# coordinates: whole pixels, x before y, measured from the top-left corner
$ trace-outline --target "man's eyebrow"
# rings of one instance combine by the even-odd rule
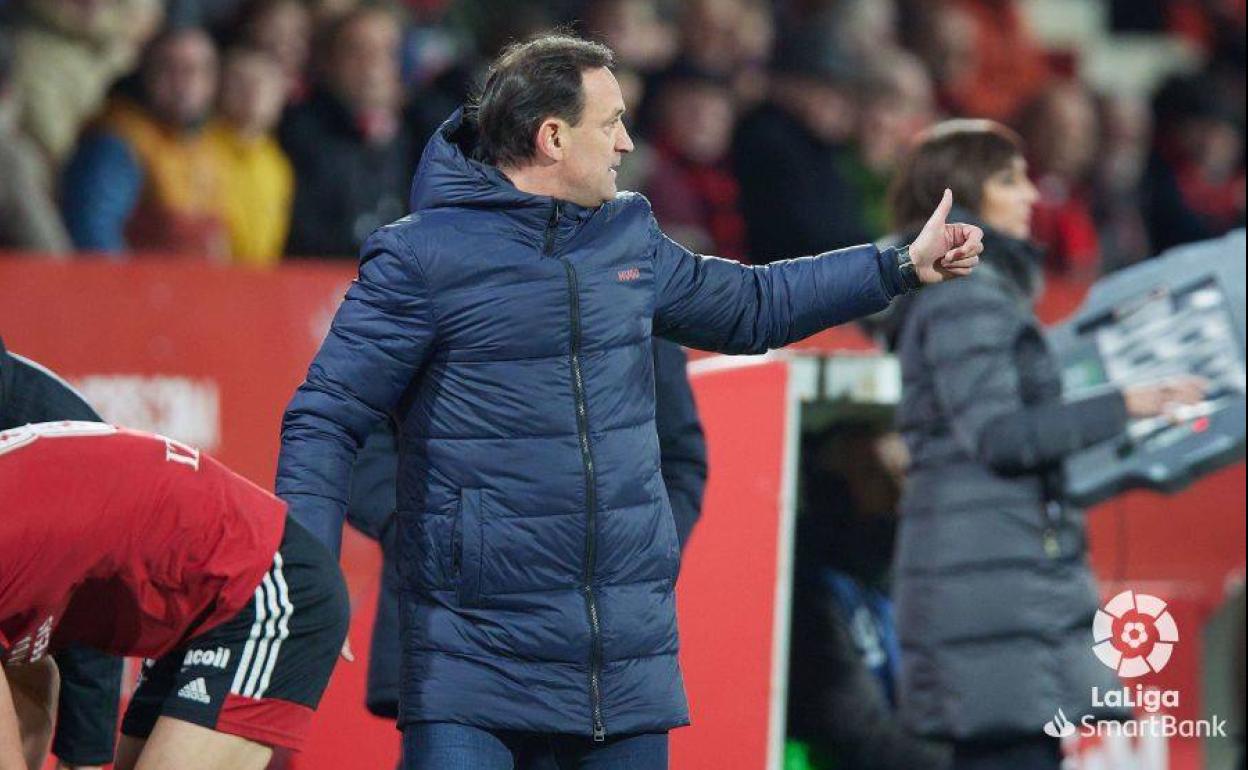
[[[625,114],[626,110],[624,107],[620,107],[612,113],[608,122],[613,122],[621,117]]]

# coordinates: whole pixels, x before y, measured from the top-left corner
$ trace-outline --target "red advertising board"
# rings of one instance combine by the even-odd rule
[[[71,379],[110,421],[159,432],[201,447],[266,488],[272,488],[282,411],[323,337],[353,270],[349,265],[299,264],[261,273],[189,263],[87,261],[56,263],[0,257],[0,334],[11,349],[37,359]],[[782,358],[704,361],[693,368],[693,383],[708,438],[711,472],[702,521],[693,536],[678,586],[682,655],[694,725],[673,734],[673,768],[752,770],[778,767],[782,739],[789,565],[797,417],[790,365]],[[1200,633],[1231,579],[1244,573],[1244,465],[1209,476],[1177,496],[1129,493],[1089,513],[1089,532],[1094,565],[1108,592],[1147,588],[1169,602],[1185,637],[1159,684],[1184,688],[1184,709],[1194,713],[1200,698]],[[377,548],[361,536],[347,536],[342,561],[352,591],[354,664],[340,664],[318,716],[309,749],[293,763],[302,770],[394,767],[399,739],[391,724],[368,715],[363,708],[364,674],[378,575]],[[1107,764],[1098,746],[1082,747],[1088,766],[1185,770],[1199,768],[1200,746],[1191,741],[1174,743],[1162,760],[1123,765]],[[870,349],[870,343],[850,328],[816,336],[800,347],[811,353]],[[1043,313],[1051,321],[1077,307],[1083,288],[1056,286]]]
[[[353,271],[346,265],[295,265],[273,272],[253,272],[184,263],[52,263],[0,258],[0,334],[10,349],[38,360],[72,380],[109,420],[163,433],[202,447],[265,488],[272,487],[283,409],[321,341]],[[776,601],[782,551],[780,506],[787,403],[785,365],[775,364],[697,378],[695,388],[705,418],[712,469],[704,522],[692,539],[678,588],[683,662],[695,726],[677,732],[673,741],[673,766],[757,770],[777,748],[778,734],[768,735],[779,701],[774,698],[779,652],[774,637],[782,605]],[[391,723],[368,716],[363,707],[368,644],[378,587],[378,549],[363,537],[347,533],[342,560],[352,594],[354,664],[340,664],[316,720],[309,748],[292,763],[300,770],[394,767],[399,737]]]

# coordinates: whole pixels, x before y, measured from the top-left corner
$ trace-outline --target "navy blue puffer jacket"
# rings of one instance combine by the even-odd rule
[[[758,268],[692,254],[662,235],[644,197],[626,192],[600,207],[587,208],[518,191],[498,169],[470,160],[457,142],[468,132],[456,114],[429,142],[413,183],[413,214],[373,233],[363,248],[360,270],[284,418],[277,487],[296,519],[334,548],[340,538],[353,455],[380,418],[392,412],[399,426],[398,512],[402,578],[403,674],[399,723],[436,719],[490,728],[596,735],[660,731],[688,723],[688,713],[678,661],[673,585],[679,562],[677,538],[660,471],[650,339],[652,332],[693,347],[736,353],[759,353],[884,307],[901,286],[893,255],[869,245]]]

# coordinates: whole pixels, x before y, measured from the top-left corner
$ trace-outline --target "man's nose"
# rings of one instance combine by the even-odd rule
[[[615,148],[617,152],[626,153],[633,151],[634,145],[626,127],[621,126]]]

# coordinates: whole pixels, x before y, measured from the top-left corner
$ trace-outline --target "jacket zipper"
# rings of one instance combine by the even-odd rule
[[[1046,556],[1050,559],[1057,559],[1061,554],[1061,548],[1058,536],[1058,532],[1063,518],[1063,506],[1058,500],[1048,499],[1045,504],[1045,530],[1043,534],[1043,543]]]
[[[578,434],[586,487],[587,515],[585,553],[581,590],[585,599],[591,635],[589,689],[593,740],[603,742],[606,734],[601,705],[601,667],[602,663],[600,618],[593,588],[594,567],[596,558],[596,489],[594,464],[590,443],[584,383],[579,354],[580,349],[581,325],[578,284],[575,270],[568,259],[562,259],[567,277],[572,331],[571,337],[570,362],[572,370]],[[544,253],[548,256],[552,255],[560,212],[560,204],[555,202],[544,238]]]

